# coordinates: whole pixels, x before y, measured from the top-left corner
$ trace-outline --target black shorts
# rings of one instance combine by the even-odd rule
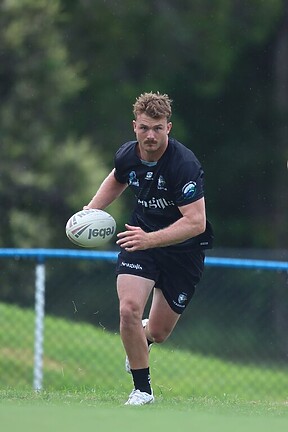
[[[196,249],[190,252],[176,253],[168,250],[170,248],[157,248],[140,251],[130,252],[123,250],[119,253],[116,269],[116,274],[131,274],[155,281],[155,287],[161,289],[165,298],[172,310],[179,314],[183,312],[193,296],[196,286],[200,280],[204,269],[204,263],[205,255],[203,250]]]

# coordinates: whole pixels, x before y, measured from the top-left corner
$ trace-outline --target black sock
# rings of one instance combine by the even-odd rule
[[[151,344],[153,344],[153,341],[151,341],[147,339],[148,348]]]
[[[149,366],[148,368],[140,369],[131,369],[132,376],[133,378],[134,386],[137,391],[138,388],[141,392],[145,392],[151,394],[152,394],[150,383],[150,375]]]

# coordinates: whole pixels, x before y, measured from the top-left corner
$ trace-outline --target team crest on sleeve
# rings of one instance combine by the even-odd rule
[[[196,182],[192,181],[191,181],[187,183],[186,183],[182,189],[183,197],[185,199],[189,199],[193,197],[195,195],[196,191]]]
[[[139,187],[139,180],[137,178],[136,173],[135,171],[131,171],[129,174],[128,180],[128,184],[131,185]]]

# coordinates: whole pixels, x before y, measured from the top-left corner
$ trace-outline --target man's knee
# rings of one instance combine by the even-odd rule
[[[123,325],[124,324],[132,323],[139,321],[141,318],[141,312],[138,304],[132,300],[120,303],[120,319]]]
[[[146,333],[147,339],[159,344],[164,342],[167,340],[171,333],[171,330],[167,328],[151,328],[148,326]]]

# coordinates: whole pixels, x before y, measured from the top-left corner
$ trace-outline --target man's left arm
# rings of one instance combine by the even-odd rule
[[[204,232],[206,227],[206,219],[205,202],[204,197],[196,201],[186,205],[178,207],[182,215],[182,217],[169,226],[157,231],[145,233],[140,227],[131,226],[126,223],[126,231],[119,233],[117,244],[121,247],[128,251],[144,250],[146,249],[158,247],[164,247],[179,243],[196,236]]]

